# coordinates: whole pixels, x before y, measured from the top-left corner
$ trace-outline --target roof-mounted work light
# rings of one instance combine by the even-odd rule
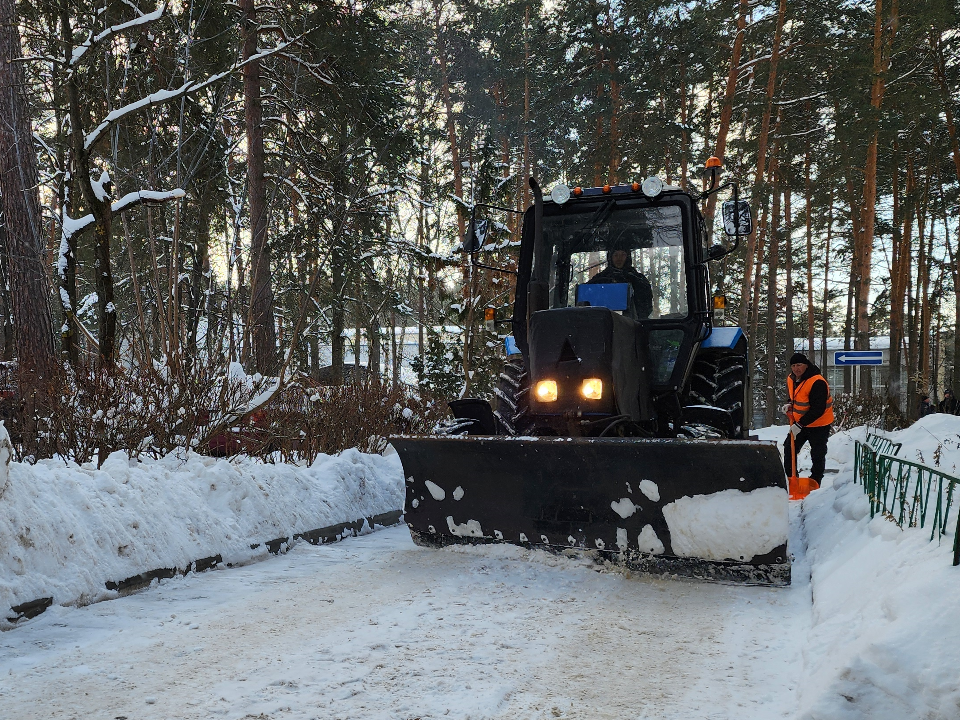
[[[643,181],[641,185],[641,190],[645,196],[652,199],[658,196],[662,193],[664,186],[662,180],[656,176],[650,176]]]

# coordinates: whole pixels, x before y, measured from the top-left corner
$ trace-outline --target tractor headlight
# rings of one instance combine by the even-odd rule
[[[583,381],[581,388],[581,393],[584,398],[590,400],[598,400],[602,398],[603,384],[601,379],[597,378],[588,378]]]
[[[537,383],[535,389],[535,394],[537,399],[542,402],[555,402],[558,398],[558,390],[556,381],[552,380],[542,380]]]

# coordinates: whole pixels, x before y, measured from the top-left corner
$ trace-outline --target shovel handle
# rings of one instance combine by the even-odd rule
[[[795,444],[795,436],[792,430],[792,424],[791,422],[790,433],[791,462],[792,470],[792,477],[797,477],[797,456]]]

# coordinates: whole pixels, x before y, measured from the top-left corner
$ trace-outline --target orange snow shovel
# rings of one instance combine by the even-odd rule
[[[819,483],[812,478],[802,477],[798,477],[797,464],[797,454],[795,444],[795,436],[791,430],[790,435],[790,448],[792,460],[792,472],[788,480],[788,491],[790,500],[801,500],[807,496],[811,492],[819,488]]]

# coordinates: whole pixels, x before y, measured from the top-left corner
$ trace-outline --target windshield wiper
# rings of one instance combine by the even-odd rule
[[[617,203],[615,198],[611,197],[595,211],[586,225],[577,233],[578,239],[585,237],[592,238],[601,225],[605,223]]]

